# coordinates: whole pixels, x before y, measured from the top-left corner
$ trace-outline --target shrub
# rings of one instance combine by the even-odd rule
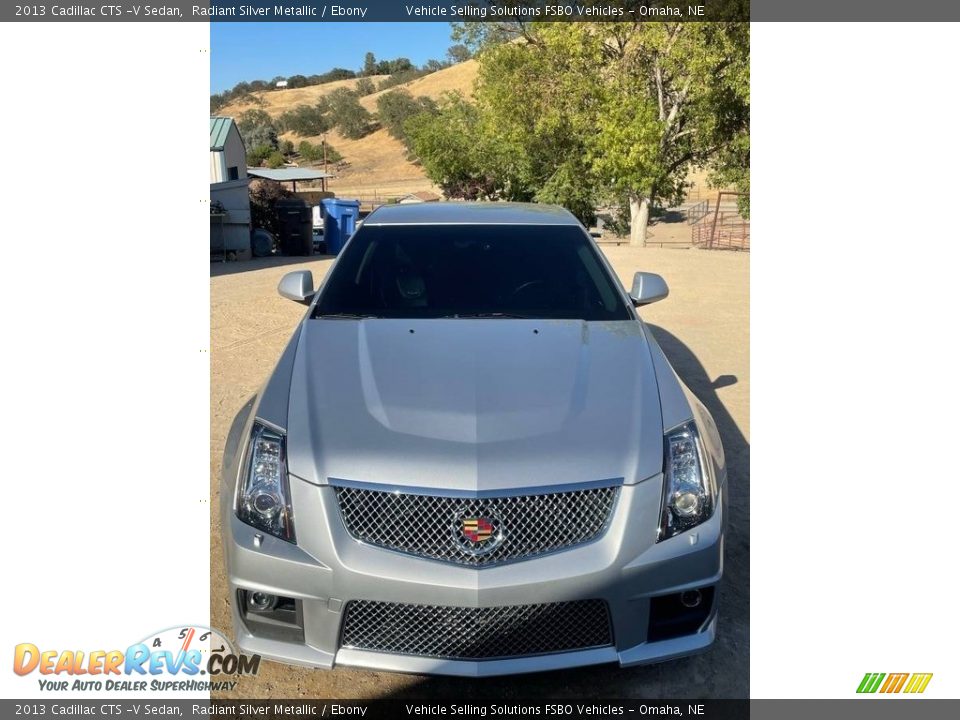
[[[399,85],[429,74],[429,72],[425,70],[410,69],[410,70],[401,71],[391,75],[380,82],[378,89],[382,90]]]
[[[354,71],[342,68],[335,68],[327,72],[316,76],[311,76],[311,80],[317,80],[311,84],[322,84],[339,80],[350,79],[354,78],[358,75]]]
[[[298,152],[301,158],[309,162],[319,161],[323,159],[323,149],[322,145],[315,145],[307,141],[301,141],[298,147]]]
[[[358,96],[364,96],[376,92],[376,85],[370,78],[364,77],[357,82],[355,89]]]
[[[260,145],[247,152],[246,162],[249,167],[259,167],[263,162],[274,150],[270,145]]]
[[[281,151],[275,150],[268,155],[266,159],[267,167],[275,169],[282,167],[285,163],[285,159]]]
[[[356,93],[345,88],[339,88],[326,96],[326,104],[330,110],[330,114],[341,134],[350,139],[360,139],[376,129],[372,115],[364,108],[360,104]]]
[[[468,47],[462,44],[455,44],[448,48],[447,52],[447,56],[452,63],[459,63],[471,59],[471,53]]]
[[[310,84],[308,78],[302,75],[294,75],[287,78],[287,88],[290,89],[306,87]]]
[[[408,119],[422,112],[436,112],[436,105],[432,100],[426,97],[419,97],[415,98],[405,90],[394,90],[380,96],[377,100],[378,117],[382,126],[394,137],[409,145],[409,141],[405,129],[405,125]]]
[[[293,193],[285,188],[280,183],[259,180],[252,183],[250,189],[250,204],[252,227],[257,228],[263,228],[268,230],[278,237],[280,229],[275,207],[277,201],[283,198],[294,197]]]
[[[302,104],[289,111],[282,113],[278,119],[281,127],[286,131],[302,136],[310,136],[319,135],[330,130],[330,121],[321,105],[313,106]]]
[[[324,157],[324,149],[322,144],[314,144],[307,141],[302,141],[298,147],[298,151],[302,159],[308,162],[321,162]],[[332,163],[342,160],[342,155],[333,148],[334,147],[327,142],[326,149],[327,162]]]
[[[265,111],[258,109],[251,109],[240,114],[237,119],[237,125],[247,149],[268,145],[272,150],[278,148],[277,130],[272,119]]]

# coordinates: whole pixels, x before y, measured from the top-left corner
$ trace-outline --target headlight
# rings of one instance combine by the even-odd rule
[[[258,423],[254,423],[250,443],[245,479],[241,479],[236,501],[237,516],[241,521],[289,542],[295,542],[293,519],[286,466],[285,439],[284,434]]]
[[[665,471],[661,519],[658,541],[672,537],[709,519],[713,513],[716,497],[716,486],[695,422],[691,421],[666,433],[664,440],[664,459]]]

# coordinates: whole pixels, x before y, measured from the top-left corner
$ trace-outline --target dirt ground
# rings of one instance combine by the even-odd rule
[[[263,661],[258,677],[241,679],[234,697],[257,698],[319,698],[330,699],[393,697],[425,699],[506,700],[545,698],[705,698],[748,697],[749,686],[749,255],[733,252],[604,246],[604,251],[627,287],[636,269],[662,273],[671,288],[669,299],[641,311],[677,372],[712,412],[723,438],[729,469],[729,522],[717,644],[706,654],[651,666],[628,669],[607,666],[484,680],[427,677],[342,669],[332,671],[308,670]],[[277,296],[276,285],[286,271],[309,268],[318,282],[330,267],[330,258],[303,262],[292,257],[211,265],[211,449],[210,472],[211,510],[211,626],[228,631],[231,627],[217,512],[221,455],[228,429],[236,412],[267,378],[304,308]]]

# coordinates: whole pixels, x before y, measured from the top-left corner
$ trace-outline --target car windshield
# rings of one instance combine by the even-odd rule
[[[470,317],[605,320],[626,320],[632,318],[615,285],[582,229],[576,226],[494,225],[374,225],[361,228],[342,252],[325,283],[313,317],[462,318]]]

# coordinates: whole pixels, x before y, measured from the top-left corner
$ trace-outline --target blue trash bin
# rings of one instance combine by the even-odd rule
[[[359,200],[350,200],[335,198],[327,198],[320,201],[323,209],[324,229],[324,237],[327,247],[328,254],[337,255],[355,230],[359,214],[360,204]]]

